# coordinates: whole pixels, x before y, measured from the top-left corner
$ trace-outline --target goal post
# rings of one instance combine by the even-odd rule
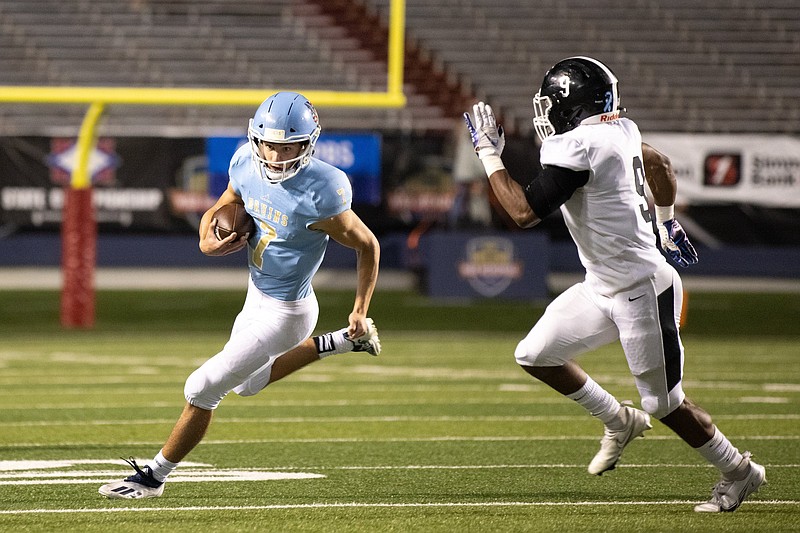
[[[283,89],[166,88],[152,87],[0,86],[0,103],[85,104],[89,106],[80,128],[77,143],[77,157],[71,174],[70,185],[66,188],[61,230],[61,264],[63,280],[61,298],[61,325],[70,328],[92,328],[95,320],[95,296],[94,279],[96,264],[97,225],[94,212],[89,159],[96,142],[97,128],[106,105],[227,106],[259,106],[268,95]],[[403,87],[405,16],[405,0],[391,0],[389,25],[386,92],[358,92],[291,89],[302,93],[317,107],[398,108],[407,105]]]
[[[61,236],[61,265],[63,279],[60,316],[62,326],[70,328],[90,328],[94,325],[95,313],[95,300],[94,279],[96,259],[97,226],[92,198],[91,177],[89,170],[89,158],[96,141],[96,129],[104,108],[104,104],[96,102],[89,107],[80,129],[77,147],[77,160],[71,175],[70,186],[65,189],[65,202],[62,211]]]

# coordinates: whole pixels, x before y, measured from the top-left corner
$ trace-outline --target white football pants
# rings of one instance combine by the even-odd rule
[[[673,267],[667,264],[658,270],[656,274],[612,296],[599,295],[584,282],[572,286],[550,303],[542,317],[516,348],[515,357],[520,366],[560,366],[582,354],[619,339],[641,398],[642,408],[657,418],[662,418],[679,406],[685,397],[681,384],[683,372],[684,352],[678,330],[682,306],[683,291],[681,279]]]
[[[221,351],[207,361],[190,375],[185,384],[185,396],[188,402],[203,409],[211,410],[216,409],[222,399],[231,390],[243,396],[255,395],[269,383],[272,366],[277,358],[309,338],[317,322],[319,311],[318,302],[314,294],[297,301],[280,301],[264,294],[250,281],[245,302],[233,325],[230,338]]]

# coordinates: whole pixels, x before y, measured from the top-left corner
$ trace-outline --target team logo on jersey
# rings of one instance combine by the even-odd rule
[[[706,157],[704,167],[704,185],[711,187],[730,187],[738,185],[741,179],[741,155],[737,153],[718,153],[716,154],[710,154]]]
[[[474,290],[483,296],[491,297],[497,296],[507,289],[512,282],[522,277],[524,268],[522,263],[514,259],[514,245],[510,239],[497,237],[482,237],[469,240],[466,244],[466,259],[458,264],[458,270],[459,276],[466,280]]]

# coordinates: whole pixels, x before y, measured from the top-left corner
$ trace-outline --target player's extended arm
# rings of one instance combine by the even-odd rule
[[[542,220],[533,210],[527,200],[522,186],[513,179],[505,168],[503,168],[492,173],[489,177],[489,182],[496,197],[505,210],[518,226],[522,228],[529,228],[534,226]]]
[[[354,250],[357,256],[357,286],[353,309],[348,319],[349,323],[348,332],[351,338],[359,337],[367,333],[367,326],[366,319],[370,303],[376,284],[378,275],[380,254],[380,248],[378,240],[372,232],[352,210],[349,209],[338,215],[312,224],[309,228],[323,231],[339,243]]]
[[[241,236],[232,234],[222,240],[218,240],[214,233],[217,221],[212,216],[220,206],[229,203],[238,203],[243,204],[241,197],[237,194],[229,184],[227,188],[212,207],[203,214],[199,226],[199,246],[202,253],[209,256],[220,256],[235,252],[246,246],[247,242],[247,236]]]
[[[642,152],[644,159],[645,177],[652,193],[655,206],[656,221],[662,248],[678,265],[685,267],[698,262],[697,252],[683,229],[674,216],[674,206],[677,190],[677,183],[671,163],[668,157],[649,145],[642,143]]]
[[[473,106],[475,124],[467,112],[463,116],[477,154],[483,164],[493,190],[498,200],[517,225],[523,228],[528,228],[537,224],[545,217],[557,209],[570,198],[576,189],[586,184],[589,177],[589,171],[577,171],[555,166],[547,166],[524,188],[510,176],[503,163],[500,156],[505,143],[502,128],[496,124],[496,119],[490,106],[480,102]]]
[[[483,164],[493,190],[496,197],[505,210],[518,226],[525,228],[533,226],[541,220],[533,211],[525,198],[521,185],[512,178],[506,169],[500,157],[505,144],[504,133],[502,127],[497,125],[495,116],[491,107],[483,102],[473,105],[474,125],[469,113],[464,113],[464,119],[474,147],[477,154]]]

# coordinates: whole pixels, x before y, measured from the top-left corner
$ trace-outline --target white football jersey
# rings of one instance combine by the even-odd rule
[[[547,138],[542,143],[540,160],[542,165],[553,165],[577,171],[590,170],[589,182],[574,192],[572,197],[560,207],[568,229],[577,247],[580,260],[587,272],[586,281],[601,294],[612,295],[653,274],[666,261],[658,250],[645,192],[641,134],[634,122],[625,118],[606,123],[580,126],[568,132]]]

